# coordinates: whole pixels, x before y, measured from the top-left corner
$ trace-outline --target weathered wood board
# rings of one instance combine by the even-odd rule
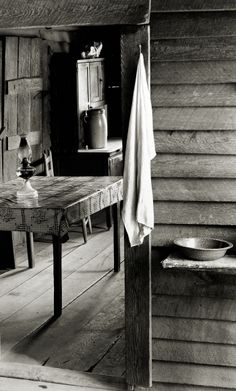
[[[236,37],[225,37],[223,36],[218,38],[214,37],[205,37],[187,39],[187,38],[164,39],[160,40],[156,40],[151,35],[151,59],[159,61],[208,61],[231,60],[235,60],[236,56]]]
[[[183,341],[168,340],[152,339],[153,353],[153,360],[172,362],[200,364],[219,366],[230,367],[235,367],[236,361],[236,345],[226,345],[214,343],[207,343]]]
[[[196,11],[236,11],[236,5],[234,0],[226,0],[228,1],[220,0],[210,0],[206,1],[200,0],[152,0],[152,12],[173,12]]]
[[[153,380],[158,382],[185,385],[209,387],[214,387],[218,390],[222,388],[227,388],[231,389],[236,383],[236,373],[235,368],[229,368],[225,367],[190,364],[174,363],[164,363],[156,361],[157,362],[153,362]]]
[[[211,237],[220,238],[231,241],[236,246],[236,231],[235,227],[223,226],[218,226],[214,225],[212,226],[190,225],[183,225],[179,224],[175,225],[168,224],[156,225],[154,230],[152,234],[152,246],[169,246],[173,244],[173,240],[178,237],[187,237],[206,236]]]
[[[179,84],[181,85],[153,85],[151,90],[152,100],[152,105],[155,107],[215,107],[215,106],[219,107],[236,106],[236,87],[234,83],[220,84],[204,84],[200,85],[192,83],[191,85]]]
[[[235,36],[236,32],[236,14],[235,10],[230,12],[221,12],[213,13],[207,12],[203,13],[182,13],[160,14],[152,14],[151,19],[152,38],[158,39],[177,38],[213,37],[220,37]]]
[[[156,224],[172,224],[207,225],[222,225],[235,226],[236,216],[236,203],[222,203],[204,202],[172,202],[154,201],[154,210],[155,220]]]
[[[230,83],[236,83],[236,61],[223,61],[169,61],[165,62],[157,61],[152,61],[151,78],[152,86],[158,84],[164,85],[175,84],[207,84]]]
[[[154,130],[236,130],[236,108],[232,107],[187,107],[155,108],[154,106],[153,113],[153,118]]]
[[[176,131],[168,130],[165,131],[155,131],[154,136],[155,140],[156,153],[198,154],[213,155],[235,155],[236,147],[236,133],[234,130],[230,131],[227,130],[223,131],[207,131],[198,130],[200,131],[178,130]]]
[[[207,343],[214,343],[222,344],[231,345],[235,346],[236,342],[236,324],[233,322],[218,321],[212,320],[186,319],[182,318],[162,317],[153,317],[152,322],[152,333],[153,339],[175,340],[182,341],[187,341]]]
[[[236,202],[236,179],[208,179],[204,178],[198,179],[178,178],[180,179],[170,178],[152,178],[153,190],[153,194],[154,200],[159,201],[193,201],[216,202]]]
[[[135,2],[128,0],[121,0],[118,4],[114,4],[108,0],[103,1],[99,0],[95,2],[91,0],[85,2],[81,0],[70,0],[66,2],[62,0],[55,3],[49,0],[40,2],[36,0],[29,3],[27,0],[17,0],[12,2],[2,1],[1,6],[2,11],[0,21],[1,28],[37,27],[50,26],[71,26],[102,25],[125,24],[144,24],[149,22],[149,0],[139,0]]]
[[[184,154],[158,154],[152,162],[152,177],[164,177],[169,178],[173,177],[180,178],[236,178],[235,163],[236,165],[236,156],[226,155],[206,155],[194,154],[190,155]]]

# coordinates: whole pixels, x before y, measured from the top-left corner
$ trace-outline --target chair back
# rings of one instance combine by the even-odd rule
[[[54,170],[53,165],[52,154],[51,150],[47,150],[43,152],[43,157],[45,172],[46,176],[54,176]]]

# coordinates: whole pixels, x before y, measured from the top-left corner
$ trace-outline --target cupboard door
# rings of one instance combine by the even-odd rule
[[[78,108],[78,113],[80,118],[81,112],[88,109],[90,105],[89,82],[89,64],[87,63],[78,63],[77,66],[77,88]]]
[[[93,104],[104,100],[104,66],[102,62],[101,61],[97,61],[95,62],[91,62],[90,65],[90,105],[93,106]]]

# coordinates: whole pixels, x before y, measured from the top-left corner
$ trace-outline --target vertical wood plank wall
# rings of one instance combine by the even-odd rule
[[[154,113],[154,124],[157,155],[152,167],[155,208],[155,228],[152,245],[157,246],[168,246],[176,236],[209,236],[226,238],[236,243],[235,217],[236,207],[236,150],[235,146],[236,134],[236,45],[236,3],[231,1],[173,0],[153,0],[151,20],[151,58],[152,98]],[[236,281],[235,276],[186,272],[163,271],[159,260],[165,256],[156,250],[153,257],[152,282],[153,306],[152,310],[153,389],[160,391],[185,391],[236,390],[236,317]]]
[[[155,208],[155,219],[156,227],[153,237],[153,245],[168,245],[174,237],[189,235],[205,235],[226,238],[236,243],[236,231],[234,227],[236,219],[236,99],[236,14],[234,2],[214,1],[165,1],[153,0],[152,4],[151,25],[151,74],[155,137],[157,155],[152,168]]]

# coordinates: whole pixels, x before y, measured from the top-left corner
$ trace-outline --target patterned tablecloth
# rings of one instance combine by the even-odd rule
[[[97,212],[122,200],[123,198],[123,179],[119,177],[43,177],[34,176],[31,180],[31,184],[38,192],[38,199],[30,201],[26,200],[22,202],[18,201],[16,195],[17,190],[22,187],[22,179],[17,179],[0,185],[0,230],[7,231],[28,231],[52,234],[62,236],[66,234],[71,224],[78,221],[87,216]]]

